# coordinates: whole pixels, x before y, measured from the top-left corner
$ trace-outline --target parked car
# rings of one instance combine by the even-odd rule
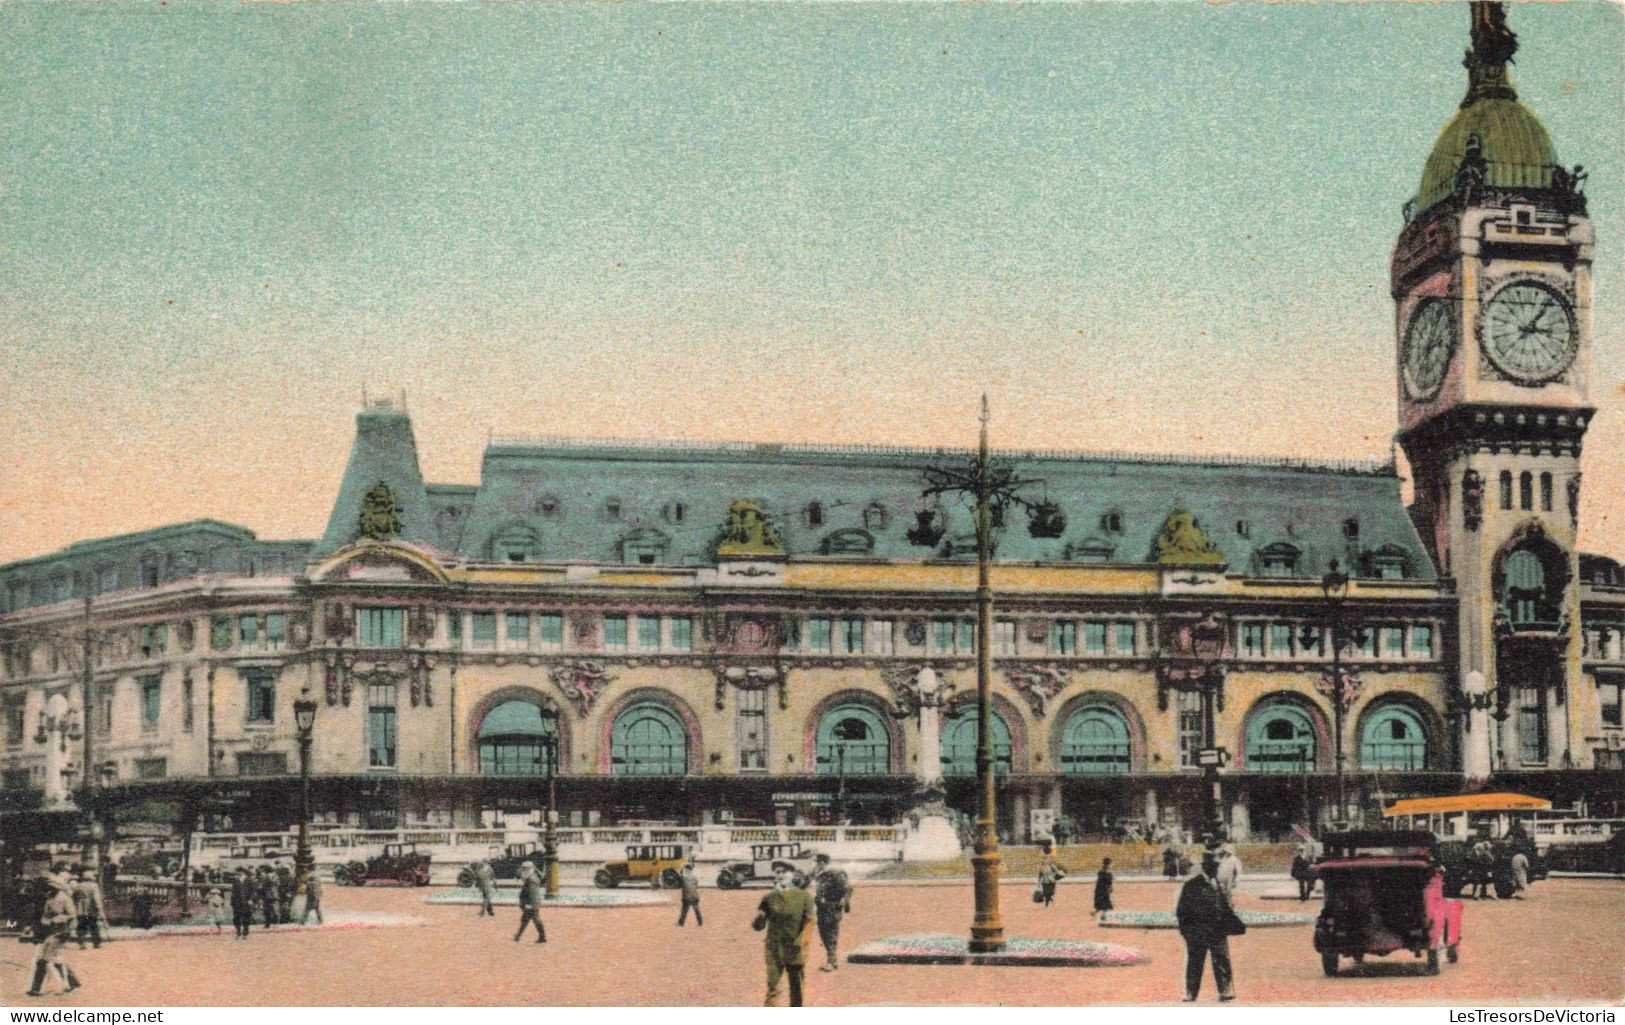
[[[495,880],[517,879],[520,864],[529,860],[536,865],[538,869],[545,869],[544,853],[540,845],[532,842],[507,845],[502,855],[485,859],[491,864]],[[476,882],[473,870],[470,865],[460,870],[457,877],[457,886],[464,888],[472,888]]]
[[[792,842],[756,844],[751,845],[751,860],[726,863],[718,873],[717,886],[721,889],[736,889],[753,882],[762,881],[771,884],[774,878],[772,866],[775,862],[784,861],[796,866],[795,883],[798,887],[805,885],[815,868],[814,855],[802,849],[801,844]]]
[[[117,864],[117,875],[121,877],[136,876],[151,878],[173,878],[178,874],[183,863],[183,852],[178,843],[161,843],[150,841],[138,841],[131,846],[121,849],[116,846],[110,853],[110,859]]]
[[[257,843],[230,847],[227,854],[204,866],[205,876],[211,871],[217,874],[233,873],[240,868],[246,868],[252,872],[263,866],[275,867],[282,863],[292,864],[295,852],[275,843]]]
[[[176,880],[141,877],[121,877],[112,881],[104,890],[103,914],[110,925],[148,929],[155,925],[183,922],[192,914],[204,906],[209,884],[186,883]]]
[[[356,860],[335,869],[335,881],[341,885],[363,886],[376,881],[392,881],[404,886],[426,886],[429,880],[430,855],[418,852],[415,843],[391,843],[384,846],[382,853],[364,861]]]
[[[1617,829],[1604,841],[1580,843],[1553,843],[1547,850],[1545,858],[1547,867],[1552,871],[1625,874],[1625,829]]]
[[[1529,861],[1528,877],[1532,881],[1547,878],[1547,858],[1539,853],[1532,839],[1525,836],[1509,836],[1489,841],[1494,858],[1492,872],[1493,888],[1497,897],[1505,899],[1513,895],[1514,889],[1511,861],[1514,854],[1522,851]],[[1463,889],[1473,884],[1475,868],[1471,855],[1478,838],[1465,841],[1445,841],[1437,844],[1437,856],[1445,870],[1444,883],[1445,897],[1458,898]]]
[[[1458,958],[1463,902],[1445,898],[1444,872],[1435,855],[1438,842],[1432,833],[1423,831],[1359,831],[1331,835],[1325,842],[1327,855],[1315,865],[1325,888],[1325,901],[1315,926],[1313,942],[1327,976],[1337,975],[1340,957],[1349,956],[1359,963],[1367,956],[1382,956],[1401,950],[1425,956],[1428,974],[1438,974],[1441,950],[1453,964]]]
[[[628,845],[625,859],[606,862],[594,875],[594,884],[601,888],[612,888],[629,881],[648,881],[653,888],[676,888],[682,886],[681,869],[688,859],[688,849],[682,844]]]

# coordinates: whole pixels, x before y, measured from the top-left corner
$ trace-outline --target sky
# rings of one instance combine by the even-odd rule
[[[77,541],[207,516],[246,525],[268,539],[319,537],[341,480],[362,393],[406,395],[427,480],[475,484],[489,433],[942,446],[974,444],[978,394],[989,394],[996,447],[1387,459],[1397,413],[1388,257],[1434,140],[1464,94],[1465,3],[690,4],[104,4],[0,5],[0,558],[38,556]],[[1568,164],[1584,163],[1596,240],[1593,401],[1600,409],[1586,440],[1581,547],[1625,558],[1625,132],[1625,15],[1615,3],[1509,4],[1508,23],[1521,39],[1513,79]]]

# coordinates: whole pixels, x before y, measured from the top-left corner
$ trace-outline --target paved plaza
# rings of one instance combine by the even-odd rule
[[[9,1006],[338,1005],[542,1004],[731,1005],[759,1003],[763,987],[761,936],[748,926],[761,891],[704,891],[705,927],[676,929],[676,895],[663,906],[556,908],[544,914],[549,943],[512,942],[518,912],[506,907],[496,919],[478,917],[472,907],[424,902],[425,890],[328,887],[326,905],[334,913],[395,916],[399,927],[280,934],[180,936],[68,954],[86,985],[71,996],[24,997],[32,946],[10,944],[0,974],[0,1002]],[[1372,961],[1357,975],[1325,979],[1307,925],[1253,930],[1233,943],[1237,989],[1244,1004],[1618,1004],[1625,989],[1625,881],[1563,878],[1537,884],[1529,901],[1467,902],[1461,961],[1431,978],[1408,953]],[[1030,902],[1031,881],[1009,883],[1001,893],[1007,931],[1013,936],[1120,944],[1146,952],[1147,964],[1084,969],[843,964],[837,973],[808,972],[807,1003],[820,1005],[1001,1003],[1006,1004],[1173,1004],[1179,1001],[1184,947],[1173,929],[1102,928],[1089,918],[1090,887],[1063,885],[1052,909]],[[843,952],[888,935],[965,932],[971,916],[971,889],[967,884],[857,886],[842,938]],[[1178,890],[1171,882],[1121,881],[1116,906],[1127,911],[1168,911]],[[1282,912],[1282,903],[1261,898],[1279,883],[1250,884],[1237,902],[1240,910]],[[1213,1005],[1213,991],[1205,987],[1202,1005]]]

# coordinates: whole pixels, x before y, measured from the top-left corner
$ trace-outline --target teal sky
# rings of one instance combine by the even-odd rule
[[[990,392],[997,445],[1366,458],[1386,456],[1396,414],[1387,258],[1429,149],[1464,92],[1468,10],[1460,3],[950,5],[102,4],[0,6],[0,453],[0,561],[51,551],[72,541],[206,515],[243,523],[270,537],[317,537],[338,487],[361,389],[407,392],[428,477],[474,483],[487,432],[964,445],[973,439],[976,393]],[[1508,5],[1521,44],[1513,79],[1568,163],[1586,164],[1597,243],[1595,425],[1587,441],[1583,545],[1625,557],[1625,514],[1604,515],[1625,487],[1625,254],[1625,15],[1612,3]]]

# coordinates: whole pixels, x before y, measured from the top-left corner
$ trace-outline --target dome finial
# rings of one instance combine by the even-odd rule
[[[1506,65],[1513,62],[1517,47],[1517,36],[1507,28],[1503,3],[1492,0],[1475,0],[1471,5],[1471,32],[1472,48],[1466,54],[1463,62],[1469,73],[1469,89],[1460,106],[1466,107],[1481,99],[1517,99],[1517,94],[1507,75]]]

